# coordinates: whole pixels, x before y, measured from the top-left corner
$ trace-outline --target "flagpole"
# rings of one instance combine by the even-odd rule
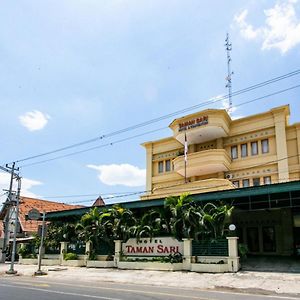
[[[188,150],[187,139],[186,133],[185,131],[185,136],[184,151],[184,157],[185,165],[184,163],[185,173],[184,171],[185,176],[184,174],[185,179],[185,183],[187,183],[187,169],[186,171],[187,165],[187,154]]]

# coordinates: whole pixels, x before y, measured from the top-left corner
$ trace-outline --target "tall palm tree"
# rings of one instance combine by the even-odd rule
[[[183,238],[194,238],[196,232],[200,231],[200,223],[201,215],[197,209],[197,207],[194,203],[192,198],[189,194],[185,193],[177,197],[170,197],[166,198],[164,206],[167,211],[167,215],[169,216],[170,225],[173,236],[180,240]]]
[[[151,240],[153,237],[157,237],[166,233],[170,232],[170,229],[168,224],[164,215],[164,211],[161,209],[150,209],[149,211],[145,212],[139,220],[137,220],[137,225],[136,225],[132,227],[131,228],[132,233],[136,238],[138,242],[143,237],[149,237]]]
[[[130,227],[136,225],[136,220],[131,210],[126,209],[119,205],[115,205],[107,210],[102,212],[100,216],[100,222],[105,229],[105,237],[116,240],[117,239],[127,241],[130,236]]]
[[[94,206],[94,208],[90,210],[91,211],[82,216],[81,220],[77,223],[76,228],[76,232],[78,233],[79,239],[85,242],[92,242],[94,248],[97,249],[99,245],[100,240],[103,234],[104,230],[103,226],[101,226],[100,219],[100,213],[98,208]]]
[[[199,210],[202,216],[201,225],[205,228],[205,232],[210,234],[213,238],[217,238],[224,237],[226,224],[230,221],[230,218],[232,214],[234,207],[229,205],[217,205],[212,203],[208,203],[203,207],[199,207]]]

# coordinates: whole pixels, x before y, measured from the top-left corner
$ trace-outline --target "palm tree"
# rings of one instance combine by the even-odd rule
[[[131,229],[132,235],[136,237],[137,241],[139,241],[143,237],[149,237],[151,240],[153,237],[157,237],[166,233],[170,232],[170,229],[168,224],[164,215],[164,211],[160,209],[150,209],[150,210],[144,213],[141,218],[137,221],[137,225],[131,227]]]
[[[191,198],[189,194],[185,193],[177,197],[170,197],[166,198],[164,207],[167,211],[167,215],[169,216],[171,231],[174,237],[180,240],[183,238],[194,238],[196,232],[200,231],[200,225],[201,215],[197,209],[197,207],[193,201],[192,196]]]
[[[199,207],[199,211],[202,216],[201,224],[205,230],[203,231],[210,235],[214,238],[217,238],[224,237],[226,224],[229,222],[234,208],[233,206],[225,205],[217,205],[212,203],[208,203],[203,207]]]
[[[107,210],[102,212],[100,216],[100,224],[104,227],[105,231],[105,238],[108,239],[118,240],[122,240],[127,241],[130,236],[130,227],[136,225],[136,220],[131,210],[126,209],[119,205],[115,205]]]
[[[91,211],[82,216],[81,220],[77,223],[76,228],[76,232],[78,233],[79,239],[85,242],[92,242],[94,249],[97,249],[99,245],[100,240],[103,234],[104,230],[100,222],[100,213],[98,208],[94,206],[94,208],[90,210]]]

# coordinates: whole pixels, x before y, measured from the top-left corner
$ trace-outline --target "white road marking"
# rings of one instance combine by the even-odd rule
[[[99,299],[112,300],[123,300],[119,298],[117,298],[103,297],[99,296],[83,294],[74,293],[68,292],[56,291],[44,289],[37,288],[33,287],[21,286],[12,285],[4,284],[0,284],[0,286],[7,287],[15,288],[32,290],[39,291],[47,293],[61,294],[65,295],[76,296],[82,297]]]

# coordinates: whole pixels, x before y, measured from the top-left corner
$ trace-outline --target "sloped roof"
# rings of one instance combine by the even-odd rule
[[[3,232],[3,223],[0,219],[0,238],[2,238]]]
[[[45,211],[46,212],[62,211],[67,210],[78,208],[82,208],[84,206],[77,205],[73,205],[56,202],[45,200],[26,197],[21,196],[20,198],[19,213],[19,221],[21,225],[22,230],[25,232],[37,232],[38,230],[38,226],[43,224],[42,223],[41,221],[31,220],[25,220],[25,216],[27,215],[30,210],[34,208],[40,211],[41,213]]]
[[[93,206],[105,206],[105,203],[101,196],[99,196],[92,205]]]

